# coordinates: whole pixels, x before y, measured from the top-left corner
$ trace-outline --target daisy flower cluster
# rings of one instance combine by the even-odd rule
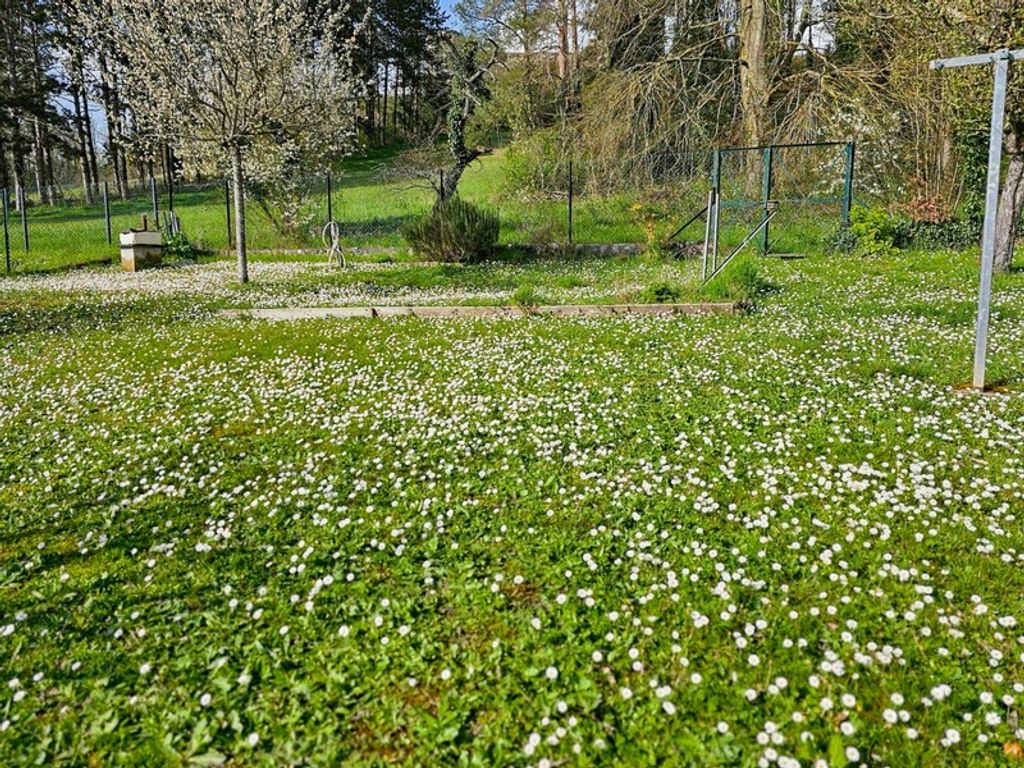
[[[767,277],[779,288],[749,317],[639,317],[265,322],[225,318],[153,287],[142,300],[72,283],[99,278],[75,275],[39,278],[50,304],[19,308],[17,331],[0,336],[0,659],[0,760],[5,764],[337,764],[652,765],[679,762],[767,767],[997,765],[1024,758],[1024,525],[1024,401],[1016,383],[1024,366],[1024,280],[1014,275],[1001,285],[993,315],[992,372],[1006,390],[983,396],[961,391],[972,340],[970,259],[946,256],[880,262],[812,260],[771,264]]]

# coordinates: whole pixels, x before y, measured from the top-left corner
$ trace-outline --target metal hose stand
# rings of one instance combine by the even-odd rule
[[[328,266],[336,266],[343,268],[347,266],[345,256],[342,248],[340,244],[340,238],[341,230],[339,222],[331,220],[324,227],[322,231],[322,240],[324,245],[327,249],[327,262]]]

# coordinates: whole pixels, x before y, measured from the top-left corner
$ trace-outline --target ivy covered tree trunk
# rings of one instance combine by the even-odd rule
[[[996,228],[996,237],[994,259],[994,271],[998,273],[1008,272],[1012,265],[1018,227],[1024,207],[1024,135],[1021,131],[1024,125],[1015,125],[1007,132],[1004,146],[1008,161],[1007,170],[1001,186]]]
[[[473,112],[472,104],[467,99],[467,91],[465,73],[460,66],[455,66],[452,71],[450,90],[451,101],[449,106],[447,126],[448,132],[448,147],[451,158],[451,163],[445,172],[439,191],[439,204],[445,202],[455,195],[461,176],[470,163],[479,156],[479,152],[467,149],[465,141],[466,124]]]
[[[438,188],[438,204],[442,204],[455,195],[461,176],[470,163],[482,154],[482,150],[467,148],[465,134],[467,125],[479,104],[489,99],[491,95],[484,79],[497,60],[498,46],[492,41],[488,41],[492,48],[489,60],[482,62],[478,60],[482,45],[475,39],[467,38],[457,42],[448,38],[449,58],[449,102],[447,114],[448,147],[452,162],[444,173],[444,177]]]

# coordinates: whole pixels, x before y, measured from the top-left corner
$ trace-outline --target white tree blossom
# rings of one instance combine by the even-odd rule
[[[119,54],[119,67],[137,119],[158,140],[172,145],[180,158],[194,165],[216,163],[230,166],[233,184],[239,281],[247,282],[243,179],[273,180],[287,169],[315,157],[318,163],[347,154],[355,139],[355,99],[361,91],[351,61],[359,20],[351,17],[347,3],[315,13],[307,0],[113,0],[101,31]]]

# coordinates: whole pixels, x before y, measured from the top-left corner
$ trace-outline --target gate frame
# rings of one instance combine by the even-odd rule
[[[711,179],[710,213],[707,218],[707,230],[705,239],[709,244],[712,276],[720,271],[718,260],[719,213],[721,208],[761,207],[763,211],[762,219],[751,233],[761,230],[761,252],[766,255],[770,254],[769,220],[773,211],[777,211],[779,201],[773,198],[774,186],[774,167],[776,151],[786,149],[844,147],[845,166],[843,190],[839,197],[811,198],[807,201],[812,204],[841,204],[841,222],[848,226],[853,202],[853,189],[855,173],[856,141],[809,142],[738,147],[719,147],[714,150]],[[761,199],[722,200],[721,179],[722,157],[727,154],[761,152],[763,165],[762,194]],[[752,238],[748,236],[743,240],[744,245]],[[708,270],[706,265],[704,273],[707,280]]]

